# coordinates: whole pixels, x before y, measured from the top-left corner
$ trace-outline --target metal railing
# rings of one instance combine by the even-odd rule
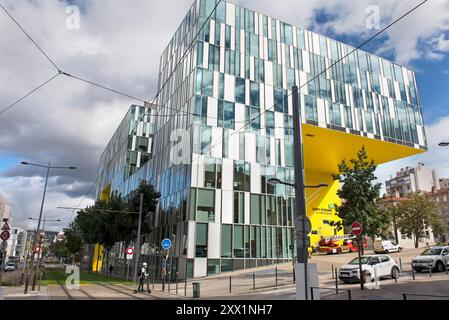
[[[408,300],[407,297],[408,296],[424,297],[433,298],[438,298],[449,299],[449,296],[439,295],[420,294],[406,293],[402,293],[403,299],[404,300]]]
[[[340,294],[342,292],[346,291],[348,300],[352,300],[352,293],[350,289],[342,289],[326,287],[310,287],[311,295],[311,300],[314,300],[314,293],[316,289],[321,290],[334,291],[336,296]]]

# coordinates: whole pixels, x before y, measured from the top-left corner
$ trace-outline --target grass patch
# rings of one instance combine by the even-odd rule
[[[80,284],[95,284],[99,282],[106,284],[118,284],[131,285],[133,281],[127,281],[123,279],[115,278],[100,274],[84,272],[80,271]],[[42,280],[42,285],[65,285],[67,277],[70,275],[66,274],[64,269],[56,269],[50,268],[52,269],[46,269],[44,276]]]

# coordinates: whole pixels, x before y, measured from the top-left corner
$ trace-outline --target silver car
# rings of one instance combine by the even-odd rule
[[[429,270],[429,268],[438,272],[444,272],[449,266],[449,246],[433,246],[435,247],[428,248],[422,252],[419,256],[417,256],[412,259],[413,269],[418,272],[425,271]]]

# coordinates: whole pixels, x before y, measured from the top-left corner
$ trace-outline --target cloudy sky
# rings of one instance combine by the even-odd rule
[[[43,190],[45,169],[21,166],[20,161],[78,166],[74,171],[53,171],[49,184],[44,214],[50,219],[62,219],[61,223],[49,224],[49,228],[55,230],[68,224],[72,216],[70,211],[58,210],[56,206],[84,206],[91,203],[95,187],[87,197],[83,197],[97,178],[98,157],[130,105],[135,101],[63,76],[58,76],[43,88],[0,116],[0,190],[13,204],[15,224],[28,228],[36,227],[27,217],[37,217]],[[149,99],[156,93],[158,65],[160,55],[194,0],[0,0],[5,7],[62,70],[124,92],[141,99]],[[383,37],[371,43],[363,49],[412,67],[416,70],[427,131],[429,153],[380,166],[378,170],[379,179],[383,180],[403,166],[415,164],[419,161],[438,170],[439,177],[449,177],[449,149],[436,147],[438,142],[449,138],[449,0],[430,0],[419,9],[387,31]],[[366,28],[368,19],[375,13],[379,13],[381,28],[420,2],[413,0],[342,0],[336,1],[314,0],[301,1],[239,0],[239,4],[296,25],[307,28],[356,46],[378,30]],[[0,110],[54,75],[57,71],[0,8]],[[81,12],[79,29],[67,28],[67,7],[71,5],[77,5]]]

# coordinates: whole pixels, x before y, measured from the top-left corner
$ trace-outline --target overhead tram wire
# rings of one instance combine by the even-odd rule
[[[158,90],[158,91],[154,97],[148,100],[152,101],[146,101],[138,99],[137,100],[150,105],[154,103],[168,82],[174,72],[183,61],[191,49],[196,40],[200,34],[203,30],[207,23],[209,23],[212,16],[215,13],[218,6],[223,0],[218,0],[216,4],[202,25],[178,62],[173,69],[173,70],[167,78],[167,79],[163,84]],[[148,115],[148,111],[152,109],[149,106],[148,109],[142,116],[137,119],[135,126],[131,132],[134,132],[141,121],[142,123],[145,115]],[[87,193],[83,196],[82,201],[86,197],[91,190],[93,186],[98,183],[100,176],[98,176],[96,180]],[[119,147],[121,148],[128,141],[126,141]],[[186,38],[187,34],[183,37],[183,41]],[[110,160],[112,161],[117,155],[117,154]],[[98,85],[94,83],[90,83],[93,85]],[[80,78],[79,80],[83,81]],[[174,110],[179,111],[180,110]],[[198,20],[199,22],[199,17]],[[170,109],[172,108],[167,108]],[[195,115],[197,114],[192,114]]]
[[[318,74],[298,88],[298,91],[306,85],[331,68],[348,56],[384,32],[392,26],[401,20],[427,2],[429,0],[425,0],[420,3],[402,15],[391,23],[369,38],[355,48],[350,52],[338,60],[330,66],[326,68]],[[292,94],[291,93],[285,97],[281,100],[276,102],[271,108],[266,108],[260,115],[253,119],[248,123],[244,126],[223,138],[219,140],[216,144],[210,146],[209,149],[200,153],[195,160],[192,160],[192,164],[202,156],[206,153],[212,150],[211,149],[228,139],[233,135],[239,132],[261,116],[263,114],[279,105]],[[180,167],[171,174],[177,173],[178,171],[182,169],[182,165]]]
[[[22,31],[29,39],[38,49],[47,59],[54,67],[59,73],[60,69],[55,63],[48,55],[37,43],[29,34],[14,18],[2,4],[0,4],[0,6],[11,19]]]
[[[60,75],[60,73],[58,73],[35,88],[17,100],[13,103],[6,107],[0,111],[0,115],[6,112],[12,108],[27,97],[31,95],[46,85]]]

